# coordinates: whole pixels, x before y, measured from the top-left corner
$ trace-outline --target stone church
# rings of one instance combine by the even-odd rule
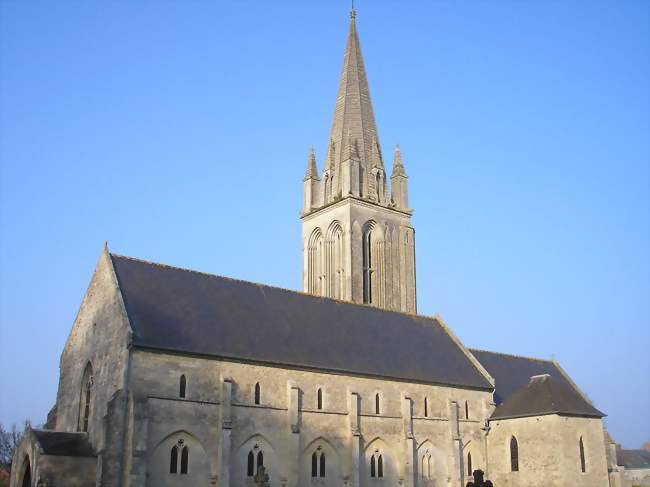
[[[303,293],[117,255],[104,247],[61,356],[58,396],[44,428],[27,430],[13,460],[12,487],[173,487],[243,487],[262,485],[277,487],[464,487],[479,469],[498,487],[605,487],[609,485],[603,417],[557,362],[466,348],[441,317],[417,315],[415,240],[408,197],[407,167],[397,146],[390,169],[384,157],[374,117],[353,9],[330,135],[321,172],[312,149],[303,181],[302,239]]]

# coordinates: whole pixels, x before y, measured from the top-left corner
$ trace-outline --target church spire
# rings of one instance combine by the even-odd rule
[[[313,146],[311,146],[310,151],[306,172],[304,179],[305,182],[310,179],[314,179],[319,180],[318,173],[315,155]]]
[[[349,138],[355,141],[357,156],[360,162],[360,170],[365,173],[372,167],[373,139],[379,146],[379,141],[361,49],[356,26],[356,12],[353,5],[350,15],[350,26],[345,50],[342,70],[339,84],[330,136],[333,143],[328,150],[327,160],[331,159],[329,154],[334,150],[334,165],[339,177],[341,164],[348,155],[346,148]],[[367,196],[367,189],[364,178],[359,178],[359,183],[362,187],[358,188],[358,193],[363,197]]]

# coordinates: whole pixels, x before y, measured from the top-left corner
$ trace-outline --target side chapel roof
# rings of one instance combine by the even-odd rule
[[[110,254],[133,333],[133,343],[137,347],[268,364],[390,378],[411,381],[492,390],[489,380],[473,363],[467,352],[453,338],[443,324],[436,318],[383,310],[376,308],[188,270]]]
[[[46,430],[32,429],[31,432],[39,445],[44,455],[59,456],[82,457],[91,457],[96,456],[90,444],[86,433],[54,431]]]
[[[531,358],[471,349],[472,353],[495,380],[495,388],[494,398],[497,406],[490,419],[500,419],[548,414],[560,414],[593,417],[601,417],[606,416],[588,401],[554,361]]]

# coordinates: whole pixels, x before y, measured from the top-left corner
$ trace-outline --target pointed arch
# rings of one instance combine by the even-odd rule
[[[344,233],[342,225],[339,220],[334,220],[328,227],[326,236],[327,248],[327,253],[325,261],[325,271],[327,284],[326,295],[340,299],[345,298],[345,256]]]
[[[255,459],[254,455],[252,450],[248,452],[247,461],[247,477],[253,477],[255,473],[254,465]]]
[[[202,442],[194,435],[185,430],[177,430],[161,439],[151,451],[147,458],[147,470],[150,474],[150,485],[166,485],[169,481],[170,474],[182,476],[189,485],[201,478],[208,476],[211,470],[210,461]]]
[[[25,455],[21,471],[22,479],[19,479],[20,485],[22,487],[32,487],[31,468],[31,463],[28,455]]]
[[[328,478],[326,485],[332,485],[331,482],[341,478],[339,448],[337,448],[329,441],[323,437],[319,436],[308,443],[302,450],[301,463],[301,481],[298,485],[307,485],[310,479],[319,478],[323,479]]]
[[[384,230],[373,220],[369,220],[364,225],[362,231],[362,246],[363,294],[363,302],[367,304],[373,304],[381,306],[385,303],[385,251]]]
[[[432,480],[442,485],[448,474],[448,468],[446,456],[440,449],[435,446],[431,439],[427,438],[418,444],[417,448],[418,468],[420,468],[419,477],[428,481]],[[424,485],[431,485],[427,483]]]
[[[312,232],[309,238],[308,245],[308,260],[307,264],[308,280],[308,292],[317,295],[323,295],[325,290],[325,257],[324,240],[322,232],[320,228],[316,228]]]
[[[91,420],[93,405],[93,394],[92,392],[94,380],[92,363],[88,361],[85,366],[80,387],[79,408],[78,431],[88,432],[91,426]]]
[[[516,437],[513,435],[510,440],[510,455],[511,471],[516,472],[514,471],[519,471],[519,460],[518,443]]]
[[[169,472],[172,474],[176,474],[178,470],[178,459],[179,455],[178,446],[174,445],[171,450],[170,455],[170,467]]]

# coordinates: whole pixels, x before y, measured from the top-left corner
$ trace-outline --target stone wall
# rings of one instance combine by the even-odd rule
[[[500,487],[546,487],[550,485],[556,487],[608,487],[607,463],[603,435],[602,420],[599,419],[546,415],[534,417],[499,420],[490,423],[491,429],[488,436],[489,466],[487,477]],[[513,436],[517,439],[519,471],[511,471],[510,442]],[[585,458],[585,473],[581,471],[579,443],[581,437],[583,441]]]
[[[61,356],[59,385],[56,408],[56,431],[78,431],[82,429],[80,418],[83,410],[82,397],[82,378],[87,366],[91,363],[93,380],[89,423],[88,427],[89,441],[100,456],[100,477],[105,485],[118,485],[121,470],[122,452],[122,433],[124,429],[124,393],[129,353],[130,329],[109,254],[106,249],[101,255]]]
[[[131,387],[133,398],[133,445],[132,485],[166,486],[176,485],[244,487],[252,482],[247,474],[249,453],[256,458],[260,450],[273,486],[304,486],[312,482],[312,455],[326,455],[325,477],[316,480],[322,486],[359,486],[374,485],[370,476],[370,457],[382,455],[384,485],[457,485],[467,480],[460,470],[465,468],[466,454],[471,451],[474,468],[485,468],[485,448],[481,426],[490,408],[491,396],[489,392],[304,371],[164,354],[137,350],[132,356]],[[169,475],[171,450],[180,441],[190,447],[189,474]],[[186,376],[186,398],[180,398],[180,375]],[[260,383],[260,404],[255,404],[255,386]],[[322,391],[322,409],[318,408],[318,388]],[[469,419],[465,418],[465,400],[468,405]],[[377,394],[379,398],[379,415],[375,410]],[[461,445],[463,458],[454,446]],[[428,399],[425,416],[424,397]],[[144,436],[144,444],[135,445]]]

